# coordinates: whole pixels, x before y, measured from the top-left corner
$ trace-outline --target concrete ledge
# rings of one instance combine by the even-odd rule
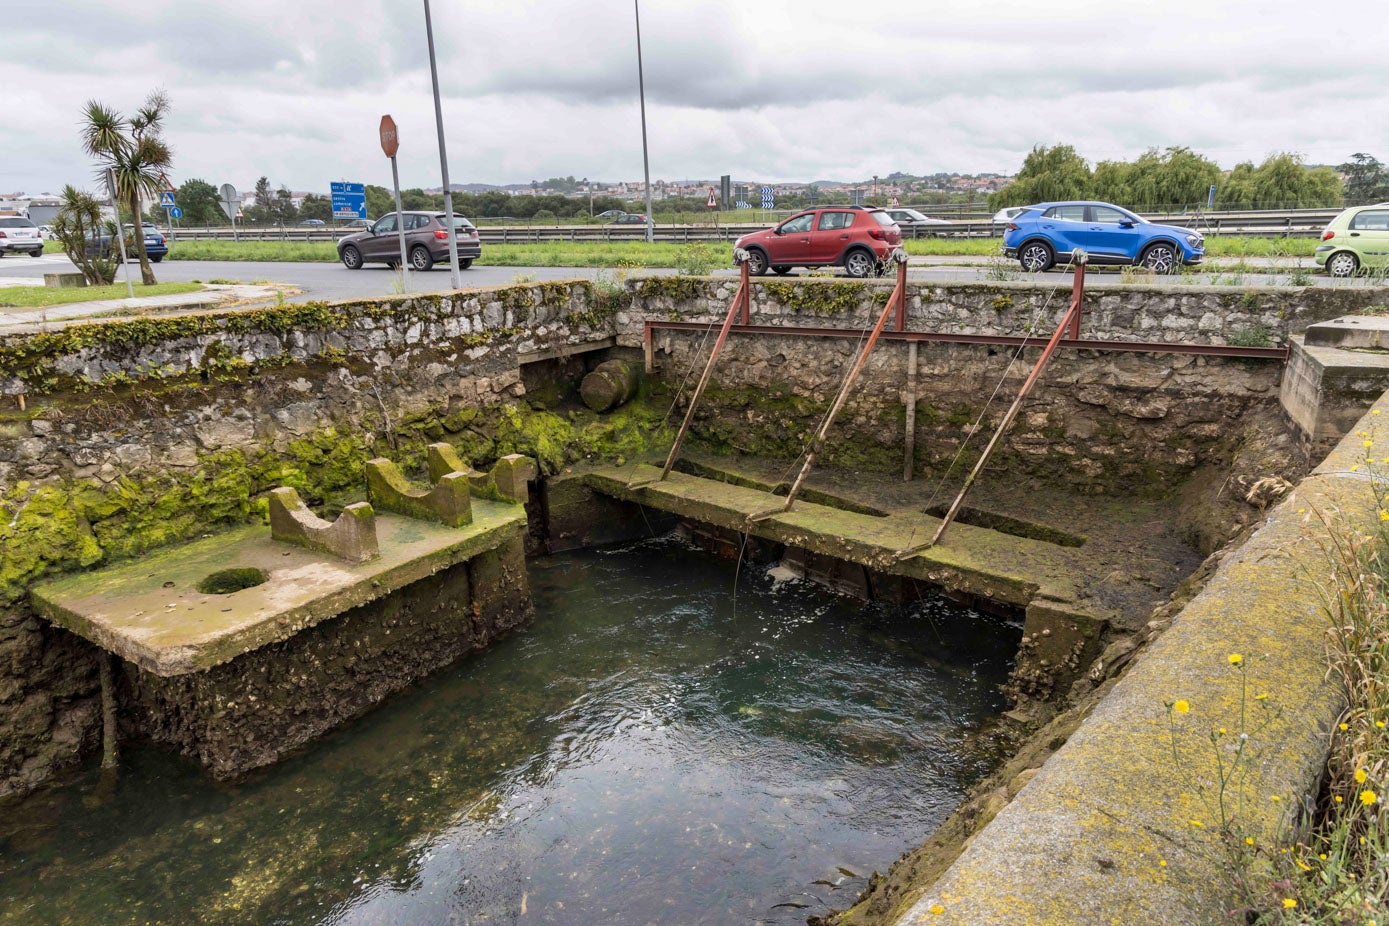
[[[1320,545],[1328,537],[1317,511],[1364,529],[1377,515],[1364,468],[1364,438],[1351,434],[1219,571],[1061,749],[974,840],[956,862],[900,920],[901,924],[1205,924],[1224,921],[1233,901],[1215,860],[1216,823],[1202,798],[1215,799],[1215,749],[1205,737],[1214,728],[1239,732],[1241,676],[1227,661],[1232,652],[1244,656],[1251,697],[1266,691],[1277,714],[1251,741],[1240,831],[1266,840],[1287,827],[1315,789],[1326,760],[1329,738],[1344,705],[1341,689],[1326,677],[1326,621],[1319,584],[1329,581],[1328,562]],[[1191,713],[1178,717],[1181,764],[1174,762],[1166,703],[1188,700]],[[1355,429],[1369,431],[1389,410],[1383,395]],[[1233,748],[1233,736],[1221,740],[1227,757]]]
[[[155,675],[167,677],[205,670],[282,639],[485,552],[524,529],[525,511],[517,505],[478,500],[471,525],[460,529],[384,514],[375,515],[382,555],[356,566],[332,556],[275,542],[266,527],[252,526],[238,528],[99,571],[70,576],[36,586],[31,593],[36,609],[42,616]],[[233,566],[264,571],[267,581],[229,594],[204,593],[196,587],[210,574]]]

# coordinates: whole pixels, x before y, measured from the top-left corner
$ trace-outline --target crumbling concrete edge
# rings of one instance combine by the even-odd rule
[[[1323,594],[1331,578],[1325,546],[1332,526],[1364,530],[1378,518],[1362,443],[1389,414],[1389,393],[1385,393],[1325,460],[1218,571],[1076,731],[1005,808],[975,836],[958,859],[897,922],[902,925],[1145,923],[1196,926],[1226,919],[1236,900],[1218,846],[1216,749],[1228,762],[1239,739],[1241,704],[1250,712],[1245,778],[1236,829],[1262,843],[1285,832],[1314,800],[1334,729],[1346,705],[1340,686],[1327,673],[1327,619]],[[1190,713],[1169,713],[1168,706],[1181,699],[1190,705]]]

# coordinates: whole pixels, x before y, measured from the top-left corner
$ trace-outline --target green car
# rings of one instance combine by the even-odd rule
[[[1324,266],[1329,275],[1335,277],[1351,277],[1363,269],[1368,270],[1389,268],[1389,202],[1347,209],[1338,215],[1324,230],[1321,243],[1315,250],[1315,261],[1318,266]]]

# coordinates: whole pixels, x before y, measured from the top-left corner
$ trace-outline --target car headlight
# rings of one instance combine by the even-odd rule
[[[1186,236],[1186,241],[1192,248],[1199,249],[1203,249],[1203,239],[1200,235],[1192,234]]]

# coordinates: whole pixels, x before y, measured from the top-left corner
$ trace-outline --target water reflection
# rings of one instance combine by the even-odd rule
[[[537,624],[487,653],[433,679],[289,762],[236,786],[220,787],[152,749],[131,751],[115,795],[102,801],[94,778],[10,808],[0,823],[0,923],[244,922],[296,924],[571,923],[802,923],[807,914],[846,904],[868,875],[920,840],[997,759],[992,742],[974,734],[1000,707],[998,695],[1019,630],[933,598],[906,609],[863,607],[795,583],[775,587],[758,569],[742,569],[735,592],[733,566],[666,537],[625,548],[566,555],[531,563]]]

